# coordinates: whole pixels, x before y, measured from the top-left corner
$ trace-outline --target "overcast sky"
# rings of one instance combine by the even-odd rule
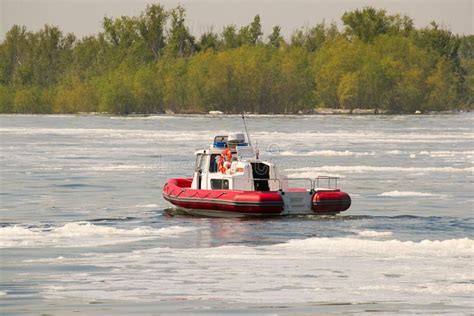
[[[181,3],[187,10],[187,23],[194,35],[198,35],[207,30],[221,31],[224,25],[233,24],[240,26],[248,24],[256,14],[260,14],[265,35],[269,33],[274,25],[280,25],[285,36],[289,35],[295,29],[302,26],[311,26],[324,20],[328,22],[335,21],[340,25],[340,17],[346,11],[367,6],[385,9],[390,13],[399,13],[409,15],[414,19],[416,26],[425,26],[433,20],[456,33],[463,34],[473,34],[474,0],[381,0],[377,1],[349,0],[192,0],[175,1],[171,0],[157,1],[169,9]],[[0,40],[4,39],[5,33],[15,24],[26,25],[29,30],[38,30],[46,23],[59,26],[64,32],[72,32],[81,37],[99,32],[101,28],[101,22],[104,16],[118,17],[122,15],[137,15],[146,7],[147,3],[158,3],[153,1],[139,0],[28,0],[0,0]]]

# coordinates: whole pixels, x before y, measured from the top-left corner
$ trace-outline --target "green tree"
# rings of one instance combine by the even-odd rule
[[[53,103],[53,113],[66,113],[89,112],[97,112],[99,102],[96,89],[92,86],[83,82],[76,76],[72,76],[71,78],[64,79],[62,83],[57,88]]]
[[[350,37],[356,37],[367,43],[372,42],[376,36],[384,34],[397,34],[401,33],[405,34],[409,34],[413,28],[413,21],[409,18],[405,16],[393,15],[387,15],[385,10],[377,10],[371,7],[366,7],[361,10],[357,9],[353,11],[344,13],[342,20],[345,26],[345,32]]]
[[[279,48],[284,41],[284,39],[282,35],[281,34],[281,30],[280,26],[274,26],[272,32],[268,37],[268,44],[273,47],[275,48]]]
[[[261,40],[261,36],[263,35],[261,23],[259,15],[256,15],[251,23],[249,27],[249,31],[250,37],[249,39],[251,44],[256,45]]]
[[[105,39],[117,48],[128,48],[138,41],[140,37],[138,23],[137,19],[124,16],[114,19],[112,18],[104,17],[102,25],[104,30]]]
[[[142,113],[163,113],[163,88],[160,80],[160,76],[157,64],[152,66],[145,65],[138,69],[133,76],[133,83],[132,87],[135,112]]]
[[[47,25],[35,35],[35,42],[33,52],[34,59],[30,61],[33,72],[33,82],[41,86],[48,86],[56,84],[62,76],[64,67],[70,64],[72,60],[72,50],[75,40],[75,36],[71,34],[64,36],[63,35],[59,28]]]
[[[120,67],[107,73],[106,75],[100,77],[96,85],[98,86],[99,102],[99,112],[106,112],[116,114],[127,114],[134,113],[136,102],[133,93],[133,81],[129,78],[133,70],[128,64],[122,64]]]
[[[12,84],[22,83],[31,77],[32,70],[29,66],[28,61],[32,59],[31,54],[31,41],[32,33],[27,31],[25,26],[14,25],[6,34],[5,39],[0,46],[0,83],[14,85]]]
[[[239,46],[239,41],[235,25],[229,25],[224,27],[222,34],[223,42],[225,50],[226,49],[230,49],[235,48]]]
[[[11,113],[13,112],[14,104],[15,91],[14,90],[11,86],[0,84],[0,113]]]
[[[23,87],[19,87],[16,91],[13,102],[14,104],[13,108],[13,112],[18,113],[25,113],[29,114],[42,113],[51,113],[51,104],[47,101],[50,101],[48,97],[48,90],[43,90],[37,86],[25,86]]]
[[[219,36],[211,31],[202,34],[200,38],[198,46],[200,51],[205,51],[208,49],[212,48],[213,50],[217,50],[219,49],[221,45],[220,41]]]
[[[360,72],[358,71],[346,73],[342,76],[338,86],[337,93],[338,98],[341,105],[344,109],[349,109],[352,113],[352,110],[362,105],[361,96],[361,89],[362,91],[360,76]]]
[[[165,42],[165,25],[169,14],[165,11],[164,7],[160,5],[155,4],[153,5],[148,5],[144,13],[140,17],[137,22],[138,26],[139,33],[147,48],[152,54],[152,59],[155,60],[161,55],[166,43]]]
[[[474,35],[469,35],[467,36],[462,36],[459,40],[459,47],[458,51],[459,55],[459,58],[464,59],[470,59],[474,58]]]
[[[109,50],[109,44],[105,41],[104,36],[88,36],[76,42],[72,54],[72,63],[66,69],[65,73],[69,72],[79,76],[81,80],[84,80],[93,78],[104,73],[110,65],[110,52],[114,50]]]
[[[244,45],[255,45],[259,43],[261,43],[261,37],[263,34],[261,25],[260,20],[260,16],[256,14],[253,21],[248,25],[241,28],[240,29],[237,36],[239,46]]]
[[[291,42],[293,46],[303,47],[307,50],[311,52],[315,52],[319,50],[327,40],[334,40],[338,34],[337,27],[333,24],[326,28],[325,21],[311,28],[298,29],[292,34],[291,38]]]
[[[456,74],[450,71],[450,64],[448,60],[443,58],[438,61],[435,69],[431,75],[427,78],[426,82],[429,92],[425,104],[425,110],[443,111],[452,108],[458,101],[458,92],[457,88],[459,79]]]
[[[474,108],[474,35],[470,35],[468,36],[464,36],[460,38],[459,56],[462,69],[465,74],[464,79],[464,88],[463,92],[462,101],[466,107],[471,109]]]
[[[165,110],[170,110],[174,112],[187,112],[188,104],[188,86],[187,73],[188,61],[183,58],[178,58],[176,59],[170,58],[168,59],[162,59],[160,65],[160,72],[162,73],[163,105]]]
[[[169,32],[169,39],[167,45],[172,55],[175,56],[181,57],[190,55],[196,51],[195,39],[190,33],[188,29],[185,24],[185,8],[179,6],[172,10],[171,11],[171,28]]]
[[[364,44],[358,41],[350,42],[346,39],[341,37],[323,46],[314,58],[313,67],[315,78],[316,91],[315,92],[318,103],[321,106],[339,108],[340,104],[338,97],[338,89],[341,78],[346,74],[357,71],[363,65],[364,49]]]
[[[272,57],[272,63],[269,68],[269,77],[273,78],[273,82],[270,94],[273,98],[269,100],[266,110],[270,112],[283,113],[295,113],[301,110],[306,110],[314,107],[315,103],[314,97],[315,93],[315,88],[311,63],[313,56],[304,49],[300,47],[291,47],[286,50],[281,50]]]
[[[431,22],[429,26],[420,30],[420,31],[415,34],[415,40],[417,44],[421,47],[437,53],[440,55],[457,64],[459,59],[459,55],[458,53],[461,42],[459,38],[447,30],[441,29],[435,22]]]

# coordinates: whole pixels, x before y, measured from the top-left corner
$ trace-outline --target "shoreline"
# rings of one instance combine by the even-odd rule
[[[467,113],[471,113],[472,110],[433,111],[409,113],[392,113],[385,111],[380,111],[376,113],[373,109],[369,110],[363,109],[354,109],[353,111],[340,109],[329,109],[316,109],[315,110],[296,113],[255,113],[245,112],[245,116],[280,116],[284,117],[299,116],[400,116],[404,115],[417,116],[446,115],[453,115]],[[213,117],[236,116],[241,116],[243,113],[226,113],[218,111],[202,112],[179,112],[165,111],[167,112],[147,113],[134,113],[122,114],[103,112],[88,112],[66,113],[0,113],[0,115],[10,116],[19,115],[57,116],[113,116],[136,117],[161,116],[206,116]]]

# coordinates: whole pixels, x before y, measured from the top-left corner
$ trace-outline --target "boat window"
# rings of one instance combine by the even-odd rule
[[[226,190],[229,189],[229,183],[228,179],[211,179],[211,189],[222,189]]]
[[[215,136],[214,141],[214,143],[219,142],[223,142],[227,143],[228,136],[226,135],[227,136],[222,136],[218,135],[220,136]]]
[[[210,157],[209,171],[210,173],[214,173],[218,171],[218,162],[220,154],[211,154]]]

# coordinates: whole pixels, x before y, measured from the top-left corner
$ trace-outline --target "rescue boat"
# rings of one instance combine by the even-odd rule
[[[258,149],[251,145],[250,140],[246,141],[244,133],[232,133],[228,135],[217,135],[209,148],[197,151],[193,178],[177,178],[171,179],[163,186],[162,195],[169,202],[190,214],[200,216],[227,217],[243,217],[324,214],[336,214],[347,210],[351,204],[351,199],[349,195],[338,188],[338,178],[334,177],[321,176],[314,179],[308,178],[290,178],[283,174],[274,163],[259,158]],[[289,183],[294,181],[307,183],[306,187],[300,188],[290,188]]]

